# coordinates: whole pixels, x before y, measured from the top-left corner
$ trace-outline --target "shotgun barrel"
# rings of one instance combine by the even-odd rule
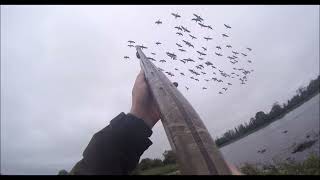
[[[137,53],[136,54],[140,61],[141,67],[144,71],[147,83],[156,102],[160,112],[163,125],[170,144],[173,151],[176,153],[178,165],[181,174],[186,175],[227,175],[231,174],[231,171],[205,126],[200,117],[188,101],[165,75],[165,74],[158,69],[145,55],[139,46],[136,46]]]

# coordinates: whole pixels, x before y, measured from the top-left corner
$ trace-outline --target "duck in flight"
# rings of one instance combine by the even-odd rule
[[[153,61],[157,61],[153,58],[150,57],[146,58]]]
[[[213,39],[209,37],[205,37],[203,38],[207,40],[208,41]]]
[[[185,27],[181,26],[181,28],[182,28],[184,32],[186,32],[190,33],[190,31]]]
[[[205,56],[206,54],[199,51],[195,51],[198,53],[199,53],[200,57],[201,55]]]
[[[162,21],[158,20],[159,21],[154,22],[159,25],[160,24],[162,24]]]
[[[142,49],[146,49],[148,48],[142,45],[137,46],[140,47]]]
[[[228,25],[224,24],[224,26],[228,29],[232,28]]]
[[[201,20],[197,18],[193,18],[191,20],[196,22],[200,21],[198,22],[201,22]]]
[[[194,14],[193,14],[195,17],[201,21],[203,21],[203,20],[200,15]]]
[[[190,33],[189,36],[193,39],[198,39],[196,37],[191,35]]]
[[[230,37],[228,35],[224,34],[221,35],[224,37]]]
[[[181,31],[183,31],[181,27],[179,26],[175,26],[177,27],[173,27]]]
[[[215,52],[216,55],[218,56],[222,56],[222,54],[218,53]]]
[[[181,36],[183,36],[183,34],[179,32],[175,33]]]
[[[178,13],[171,13],[171,15],[172,15],[176,18],[174,19],[181,17]]]
[[[202,23],[197,23],[202,27],[208,27]]]
[[[184,43],[190,47],[193,47],[194,49],[194,47],[190,42],[183,40]]]

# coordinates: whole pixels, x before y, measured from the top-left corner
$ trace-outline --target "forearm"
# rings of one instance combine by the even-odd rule
[[[152,133],[151,129],[141,120],[132,115],[121,113],[111,121],[109,125],[94,135],[83,154],[83,159],[76,164],[70,174],[127,174],[135,168],[139,161],[141,155],[152,143],[148,138]]]

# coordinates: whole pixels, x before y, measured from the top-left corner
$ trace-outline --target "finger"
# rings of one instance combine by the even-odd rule
[[[141,69],[137,77],[137,80],[141,81],[145,81],[145,78],[144,71]]]

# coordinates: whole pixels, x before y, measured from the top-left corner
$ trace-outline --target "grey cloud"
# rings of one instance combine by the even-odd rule
[[[269,111],[275,101],[284,102],[291,97],[300,86],[306,84],[319,74],[319,6],[1,6],[1,174],[55,174],[61,169],[70,169],[81,157],[83,151],[94,133],[106,126],[112,118],[121,112],[128,112],[131,105],[131,91],[136,76],[140,69],[134,50],[127,48],[127,40],[131,39],[150,47],[157,41],[164,43],[160,50],[146,49],[146,55],[154,51],[158,54],[165,51],[173,51],[177,38],[172,27],[178,24],[186,24],[194,35],[201,37],[209,35],[215,37],[213,45],[226,43],[219,34],[224,31],[223,23],[232,25],[230,41],[232,45],[240,50],[247,46],[252,47],[252,68],[256,71],[249,78],[245,86],[235,83],[227,94],[222,96],[216,93],[223,86],[210,84],[208,91],[202,91],[198,85],[180,77],[171,80],[178,81],[181,86],[178,87],[198,112],[213,137],[220,136],[224,131],[248,120],[259,110]],[[154,144],[144,153],[143,157],[161,157],[162,152],[170,147],[160,121],[153,129],[154,133],[151,138]],[[209,34],[205,31],[195,27],[191,21],[192,13],[201,14],[206,21],[213,26],[213,34]],[[228,71],[232,68],[229,63],[220,61],[213,55],[209,55],[216,65]],[[173,70],[173,64],[180,69],[188,69],[181,64],[169,63],[160,67]],[[170,12],[179,12],[183,18],[177,21],[171,17]],[[153,22],[159,19],[163,20],[163,26],[156,26]],[[128,63],[123,60],[123,55],[129,55],[131,59]],[[195,46],[209,45],[197,40]],[[185,92],[184,85],[190,86],[190,90]],[[193,59],[198,57],[188,53]]]

